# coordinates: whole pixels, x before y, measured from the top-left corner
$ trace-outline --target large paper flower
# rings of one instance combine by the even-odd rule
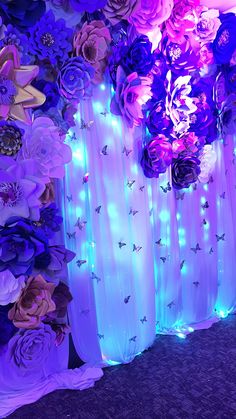
[[[48,357],[50,352],[54,346],[56,335],[53,331],[49,325],[42,324],[36,329],[32,330],[28,330],[22,329],[9,341],[8,346],[8,358],[9,364],[13,369],[17,369],[23,375],[42,375],[44,368],[44,364]]]
[[[151,110],[146,121],[146,124],[149,131],[152,135],[157,136],[158,134],[162,134],[169,135],[171,132],[173,128],[173,124],[170,118],[166,114],[166,110],[165,101],[159,101]]]
[[[117,87],[115,95],[112,99],[111,106],[111,112],[116,115],[121,115],[124,119],[129,127],[137,126],[140,125],[143,118],[142,109],[142,105],[148,101],[152,97],[151,90],[151,79],[147,77],[139,77],[137,73],[132,73],[126,77],[120,65],[117,72]]]
[[[145,176],[149,178],[154,178],[152,177],[158,178],[160,174],[165,172],[167,168],[171,163],[172,159],[172,148],[171,144],[164,135],[159,135],[151,140],[145,147],[143,151],[143,155],[141,161],[141,165],[143,169]]]
[[[26,34],[22,33],[18,30],[11,24],[9,24],[6,29],[4,35],[3,39],[0,40],[0,49],[6,46],[10,45],[14,45],[17,49],[19,53],[21,61],[22,64],[26,64],[30,63],[31,59],[32,58],[28,55],[29,51],[29,47],[28,38]]]
[[[67,249],[66,249],[64,245],[53,245],[55,246],[49,246],[50,262],[46,268],[40,269],[40,266],[37,272],[42,274],[47,280],[56,284],[60,281],[65,281],[67,278],[66,269],[66,265],[75,258],[75,253]]]
[[[87,11],[87,12],[91,13],[98,9],[100,9],[105,6],[107,0],[70,0],[71,7],[76,11],[81,12]]]
[[[101,82],[103,77],[102,77],[106,67],[107,62],[108,48],[111,41],[110,33],[108,29],[102,21],[96,21],[94,20],[89,23],[85,22],[80,31],[76,33],[73,44],[74,46],[74,50],[77,56],[81,56],[93,67],[95,71],[94,80],[97,83]]]
[[[10,118],[20,120],[30,124],[31,120],[28,109],[42,105],[45,100],[45,96],[41,93],[30,84],[37,75],[38,73],[38,66],[20,66],[19,54],[16,47],[12,45],[3,48],[0,52],[0,119],[4,118],[6,119]]]
[[[197,22],[196,8],[199,4],[199,0],[175,0],[173,9],[171,14],[169,18],[165,23],[166,30],[169,38],[175,42],[179,42],[180,43],[184,41],[184,37],[194,30],[194,28]]]
[[[108,0],[106,6],[103,8],[103,12],[107,19],[114,25],[121,21],[123,19],[128,19],[130,15],[134,12],[137,7],[139,3],[139,0]]]
[[[40,274],[35,277],[31,277],[27,280],[26,285],[17,301],[11,309],[8,314],[9,319],[12,320],[14,325],[19,328],[33,329],[39,326],[41,322],[41,318],[47,314],[47,313],[56,309],[56,306],[51,297],[55,288],[54,284],[46,282],[44,278]]]
[[[173,164],[172,165],[172,184],[175,189],[177,189],[188,188],[192,183],[196,182],[200,173],[200,160],[195,157],[187,154],[187,155],[180,156],[178,159],[174,160]]]
[[[155,61],[155,56],[152,52],[152,44],[149,40],[147,36],[142,35],[135,39],[135,40],[130,46],[124,53],[120,63],[124,70],[128,74],[135,72],[140,76],[145,76],[149,73],[153,66]]]
[[[30,275],[34,269],[46,269],[50,263],[51,259],[48,246],[48,240],[41,229],[21,218],[17,219],[13,219],[6,223],[5,227],[0,227],[0,272],[9,269],[14,276],[26,275]]]
[[[30,168],[30,166],[38,163],[30,161],[28,166],[15,162],[15,160],[10,157],[0,157],[0,225],[4,225],[7,219],[14,216],[20,216],[25,218],[29,218],[33,220],[39,220],[39,215],[40,197],[44,191],[46,185],[40,179],[32,175]]]
[[[66,61],[62,67],[59,74],[58,79],[58,84],[60,93],[68,100],[77,100],[86,98],[91,96],[92,92],[91,85],[91,80],[94,76],[94,71],[93,67],[89,64],[81,57],[73,57]]]
[[[164,21],[168,19],[171,13],[173,6],[173,0],[139,0],[138,6],[134,9],[132,13],[129,17],[129,22],[135,26],[138,32],[145,34],[154,31],[157,25],[161,25]]]
[[[5,20],[20,28],[25,29],[35,24],[45,12],[46,8],[45,0],[12,0],[8,1],[2,0],[0,6],[0,12],[1,16],[4,16]]]
[[[219,17],[219,11],[217,10],[204,8],[199,17],[198,16],[198,20],[197,24],[194,29],[194,34],[197,40],[202,43],[206,43],[211,42],[215,39],[217,31],[219,28],[221,24]]]
[[[222,23],[217,32],[216,38],[213,42],[213,53],[217,64],[224,64],[229,63],[232,56],[236,48],[236,38],[235,34],[236,18],[235,14],[231,13],[227,13],[229,14],[222,15],[221,18]]]
[[[18,299],[25,284],[25,277],[20,275],[17,279],[9,270],[4,270],[6,271],[0,272],[0,306],[3,305],[8,305],[9,303],[13,303]]]
[[[69,53],[72,49],[72,29],[66,28],[64,19],[60,19],[55,22],[55,17],[52,11],[50,10],[38,21],[34,27],[30,29],[30,40],[29,38],[32,53],[38,58],[42,60],[47,58],[52,64],[61,63],[67,59]]]
[[[18,159],[28,160],[33,159],[45,183],[49,183],[51,178],[63,178],[65,171],[64,165],[71,160],[71,148],[64,143],[65,136],[61,134],[59,129],[50,118],[44,117],[40,117],[35,119],[32,125],[25,128],[25,133],[23,139],[23,145]]]

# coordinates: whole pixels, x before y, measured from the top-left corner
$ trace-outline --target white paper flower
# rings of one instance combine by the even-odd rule
[[[22,288],[25,286],[25,277],[23,276],[16,278],[15,277],[9,270],[4,270],[6,271],[0,272],[0,305],[5,306],[3,305],[8,305],[9,303],[13,303],[17,300],[21,293]]]
[[[199,181],[202,183],[207,183],[214,169],[217,158],[216,152],[214,150],[212,146],[208,144],[203,147],[203,148],[202,152],[199,158],[200,162],[200,167],[201,171],[199,176],[198,177]]]

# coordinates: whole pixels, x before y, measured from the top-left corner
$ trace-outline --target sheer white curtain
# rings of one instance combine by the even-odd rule
[[[67,168],[63,198],[66,245],[77,254],[69,269],[69,285],[74,298],[70,306],[70,319],[73,337],[77,351],[84,361],[95,364],[109,364],[129,362],[136,355],[151,345],[156,333],[174,333],[182,337],[194,328],[207,326],[219,317],[223,317],[233,310],[236,301],[235,260],[235,207],[236,203],[235,188],[234,138],[227,138],[224,146],[222,141],[213,143],[218,157],[211,184],[196,186],[177,194],[173,190],[164,192],[167,185],[171,181],[170,172],[156,180],[149,180],[144,177],[139,163],[142,140],[141,129],[130,130],[123,124],[122,119],[107,113],[112,93],[110,85],[102,85],[94,89],[93,99],[82,103],[78,108],[77,125],[68,135],[68,140],[73,150],[73,160]],[[198,243],[201,250],[194,251]]]

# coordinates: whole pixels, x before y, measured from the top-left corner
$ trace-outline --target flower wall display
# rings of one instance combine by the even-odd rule
[[[66,283],[68,265],[76,255],[59,240],[63,220],[55,191],[65,174],[65,168],[72,158],[71,144],[66,139],[66,134],[76,124],[78,106],[93,98],[93,93],[98,87],[111,86],[113,98],[101,114],[105,118],[108,112],[120,117],[129,130],[138,127],[142,130],[142,143],[137,144],[136,163],[145,176],[157,185],[169,171],[172,177],[168,188],[173,188],[178,195],[198,183],[209,184],[218,158],[213,146],[223,136],[235,133],[236,97],[236,38],[235,33],[236,15],[204,6],[197,0],[64,0],[2,0],[0,7],[0,240],[0,353],[9,358],[11,367],[20,374],[37,374],[49,357],[53,347],[60,346],[69,330],[67,319],[67,307],[73,297]],[[89,130],[94,121],[80,120],[81,130]],[[38,342],[37,354],[32,353],[33,342]],[[89,173],[84,173],[83,185],[89,181]],[[107,155],[107,148],[102,148],[102,154]],[[124,149],[127,156],[130,150]]]

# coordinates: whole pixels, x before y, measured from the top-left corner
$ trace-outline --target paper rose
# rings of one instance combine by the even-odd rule
[[[143,169],[145,176],[149,178],[154,178],[152,177],[158,178],[161,173],[165,173],[167,167],[171,164],[172,158],[172,148],[171,144],[168,140],[164,135],[159,135],[151,140],[144,148],[142,157],[141,161],[141,165]]]
[[[36,166],[39,170],[39,177],[41,175],[45,183],[49,182],[51,178],[63,178],[65,171],[64,165],[71,160],[71,148],[64,143],[64,136],[61,134],[59,129],[49,117],[39,117],[34,120],[31,126],[25,127],[25,133],[23,139],[23,145],[18,157],[19,160],[34,160]]]
[[[34,375],[36,372],[41,375],[43,371],[45,362],[48,358],[49,354],[53,347],[55,342],[56,335],[53,331],[49,325],[41,324],[37,329],[29,330],[22,329],[16,334],[11,339],[8,344],[8,358],[9,366],[15,369],[16,368],[23,375]]]
[[[80,12],[84,12],[85,11],[91,13],[95,11],[96,10],[103,8],[105,5],[107,0],[70,0],[70,4],[72,8],[76,11]]]
[[[156,26],[161,25],[164,21],[168,19],[171,13],[173,6],[173,0],[139,0],[138,6],[134,9],[132,13],[129,17],[129,22],[134,25],[138,32],[146,34],[155,30]]]
[[[235,25],[236,27],[236,15],[232,13],[228,13],[221,16],[222,23],[217,32],[216,37],[213,42],[213,47],[212,45],[214,57],[217,64],[224,64],[229,63],[232,56],[236,48]]]
[[[199,157],[200,163],[200,169],[201,171],[198,177],[199,181],[202,183],[207,183],[215,167],[215,162],[216,164],[217,157],[216,153],[211,145],[208,144],[203,147]]]
[[[181,43],[184,41],[184,37],[190,33],[194,28],[197,22],[197,18],[195,10],[199,4],[199,0],[175,0],[173,9],[169,18],[165,23],[166,32],[167,32],[169,39],[173,40],[174,42]]]
[[[7,121],[4,120],[0,121],[0,155],[13,156],[14,156],[18,153],[21,148],[22,144],[22,137],[24,133],[24,130],[19,128],[13,121]]]
[[[14,216],[20,216],[25,218],[29,218],[33,220],[39,220],[39,213],[40,197],[44,191],[45,187],[44,183],[38,178],[31,175],[30,171],[27,172],[26,168],[19,163],[16,162],[13,158],[2,156],[0,159],[0,225],[4,225],[7,219]],[[36,164],[31,161],[28,165]]]
[[[54,284],[46,282],[44,278],[40,275],[36,276],[28,279],[24,288],[19,298],[14,305],[10,310],[8,314],[9,319],[12,320],[14,325],[19,328],[30,329],[34,329],[38,327],[41,322],[41,318],[51,311],[55,310],[56,306],[51,297],[55,288]]]
[[[100,83],[103,78],[103,74],[105,70],[107,63],[108,48],[111,41],[110,33],[108,29],[102,21],[94,20],[89,23],[85,22],[81,29],[75,34],[73,43],[75,55],[83,57],[94,69],[95,71],[94,79],[95,83]]]
[[[0,52],[0,119],[16,119],[30,124],[31,120],[29,113],[29,108],[33,108],[42,105],[45,100],[45,96],[41,93],[30,84],[37,75],[39,70],[37,66],[27,66],[21,67],[20,64],[19,54],[15,46],[11,45],[3,48]]]
[[[0,306],[7,305],[10,303],[14,303],[18,298],[21,292],[21,291],[25,284],[25,277],[20,275],[17,279],[9,270],[5,270],[5,271],[0,272]]]
[[[155,61],[155,56],[152,52],[152,44],[149,40],[147,36],[143,35],[137,37],[133,43],[128,47],[126,52],[124,52],[120,63],[125,72],[128,74],[135,72],[140,76],[145,76],[149,73],[153,66]]]
[[[127,20],[137,7],[139,3],[139,0],[122,0],[124,1],[116,0],[108,0],[106,5],[103,9],[103,12],[106,18],[114,25],[121,21],[122,19]]]
[[[48,241],[42,230],[23,219],[19,218],[17,219],[13,219],[6,223],[5,227],[0,227],[0,272],[9,269],[13,275],[17,277],[21,275],[30,275],[34,269],[46,269],[51,260],[48,247]]]
[[[38,21],[34,27],[30,29],[30,36],[29,40],[31,48],[31,52],[38,58],[42,60],[47,59],[53,64],[59,64],[65,61],[68,57],[72,49],[72,29],[66,28],[64,19],[60,19],[56,21],[53,12],[50,10]]]
[[[117,88],[115,94],[112,99],[111,104],[111,112],[116,115],[121,115],[124,119],[129,127],[137,126],[140,125],[143,118],[142,109],[142,105],[148,101],[152,97],[151,90],[151,80],[147,77],[139,77],[137,73],[132,73],[126,77],[120,65],[117,72]]]
[[[44,0],[12,0],[10,1],[1,1],[0,8],[0,15],[4,17],[5,20],[22,29],[26,29],[31,26],[35,24],[45,12],[46,8],[46,4],[45,4]]]
[[[200,173],[200,161],[196,157],[186,154],[188,155],[179,156],[178,159],[174,160],[172,166],[172,184],[175,189],[179,189],[188,188],[192,183],[196,182]]]
[[[211,42],[215,39],[216,35],[217,32],[221,24],[221,22],[219,18],[219,11],[214,9],[210,9],[204,8],[199,17],[198,16],[198,20],[197,24],[194,29],[194,33],[196,40],[197,40],[201,43],[207,43]]]
[[[73,57],[66,61],[60,70],[58,78],[58,84],[60,93],[68,100],[78,100],[86,98],[92,95],[92,91],[91,84],[91,80],[94,76],[94,71],[93,67],[89,64],[81,57]]]

